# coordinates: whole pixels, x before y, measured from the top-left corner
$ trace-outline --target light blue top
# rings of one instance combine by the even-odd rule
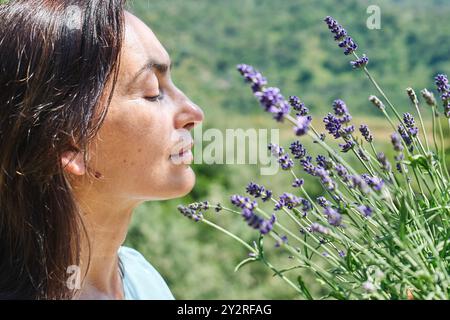
[[[165,281],[156,269],[137,251],[128,247],[120,246],[118,253],[119,259],[122,266],[122,270],[123,274],[122,279],[124,290],[125,300],[173,300],[175,299]]]

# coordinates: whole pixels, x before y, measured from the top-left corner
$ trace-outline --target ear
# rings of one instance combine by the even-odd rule
[[[86,169],[84,164],[82,152],[76,151],[67,151],[62,154],[61,159],[62,164],[65,171],[68,173],[79,176],[83,175],[86,173]]]

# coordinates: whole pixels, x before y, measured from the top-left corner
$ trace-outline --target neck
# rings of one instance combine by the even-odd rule
[[[82,235],[81,252],[81,268],[82,286],[79,292],[79,298],[84,299],[124,299],[122,282],[119,271],[118,250],[125,240],[133,209],[140,203],[127,201],[118,197],[111,198],[101,197],[90,190],[90,192],[76,192],[75,195],[80,207],[83,223],[85,228],[86,234]]]

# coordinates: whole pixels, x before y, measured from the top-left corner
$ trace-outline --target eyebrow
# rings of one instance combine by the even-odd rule
[[[168,64],[159,62],[152,59],[151,59],[147,61],[147,63],[143,66],[142,66],[132,79],[131,83],[135,81],[140,75],[146,71],[150,70],[155,69],[160,73],[162,74],[166,74],[170,69],[171,71],[172,64],[170,61]]]

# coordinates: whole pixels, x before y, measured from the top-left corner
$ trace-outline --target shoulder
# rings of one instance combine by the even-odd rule
[[[164,279],[158,271],[145,259],[143,255],[134,249],[123,246],[119,248],[118,255],[122,265],[124,274],[123,281],[126,299],[148,299],[173,300],[174,298]]]

